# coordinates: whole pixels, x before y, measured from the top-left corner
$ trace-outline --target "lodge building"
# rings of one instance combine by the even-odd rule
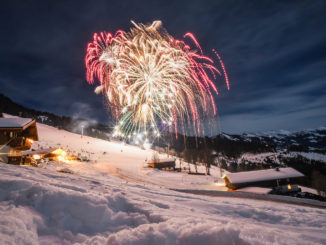
[[[155,159],[157,160],[148,162],[148,167],[160,169],[170,169],[175,170],[175,159]]]
[[[284,168],[268,169],[251,171],[231,173],[226,173],[223,177],[225,184],[228,188],[233,190],[246,187],[275,187],[281,185],[295,184],[297,180],[304,177],[304,175],[296,170],[290,167],[286,167]]]
[[[22,156],[21,151],[27,150],[31,148],[32,143],[38,139],[38,134],[35,120],[27,118],[0,118],[0,161],[7,163],[14,164],[21,164],[22,160]]]

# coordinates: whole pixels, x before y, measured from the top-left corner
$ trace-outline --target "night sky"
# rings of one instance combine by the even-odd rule
[[[29,1],[1,0],[0,13],[1,39],[0,54],[0,92],[17,102],[34,109],[52,112],[61,115],[79,116],[96,119],[101,122],[107,122],[110,117],[105,108],[102,97],[94,94],[94,87],[86,83],[84,59],[87,43],[92,40],[93,33],[103,31],[114,32],[119,29],[128,30],[131,26],[130,20],[145,23],[160,19],[169,33],[180,40],[186,32],[193,32],[202,46],[206,55],[211,55],[210,49],[216,49],[222,57],[229,75],[231,90],[227,91],[223,80],[216,81],[221,94],[217,98],[221,130],[230,133],[240,133],[246,131],[276,130],[280,129],[295,130],[318,127],[326,124],[326,0],[304,1],[251,0],[173,1],[168,0],[156,1],[149,0],[141,1],[84,1],[52,0]]]

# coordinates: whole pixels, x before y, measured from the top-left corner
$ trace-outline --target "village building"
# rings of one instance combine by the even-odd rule
[[[175,159],[155,159],[155,160],[148,162],[148,166],[153,168],[162,169],[171,169],[175,170]]]
[[[7,163],[14,164],[22,164],[22,156],[21,151],[27,150],[31,148],[32,143],[38,139],[38,134],[35,120],[27,118],[0,118],[0,161]]]
[[[22,153],[21,153],[23,158],[22,160],[22,164],[32,164],[38,161],[39,160],[46,158],[51,159],[55,159],[55,158],[57,155],[53,153],[55,152],[59,149],[55,148],[45,148],[47,149],[30,150],[22,151]]]
[[[23,164],[30,164],[34,161],[38,161],[45,158],[49,160],[60,161],[74,160],[78,160],[78,157],[75,156],[70,154],[64,150],[60,148],[44,148],[46,149],[41,148],[43,149],[32,150],[22,151],[23,160]]]
[[[294,184],[300,178],[304,177],[304,175],[296,170],[290,167],[284,168],[268,169],[251,171],[231,173],[226,173],[223,177],[225,183],[228,188],[233,190],[246,187],[274,187],[282,185]]]

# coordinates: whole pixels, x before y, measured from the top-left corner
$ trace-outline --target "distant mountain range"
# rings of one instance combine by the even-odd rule
[[[272,131],[256,133],[244,133],[240,135],[233,134],[221,133],[214,137],[207,138],[193,137],[186,137],[186,144],[183,135],[179,135],[177,139],[174,134],[166,132],[162,134],[161,139],[154,143],[159,146],[165,147],[168,141],[171,147],[180,152],[184,149],[185,145],[189,148],[202,148],[205,144],[210,148],[234,157],[238,156],[245,152],[259,153],[264,152],[269,152],[282,150],[308,152],[326,153],[326,127],[319,127],[321,128],[305,130],[297,132],[290,132],[282,130],[278,131]],[[86,135],[105,139],[109,139],[109,135],[112,130],[107,126],[88,119],[59,116],[52,113],[39,111],[27,108],[14,102],[9,98],[0,93],[0,115],[1,112],[28,118],[33,118],[42,123],[69,131],[79,133],[83,133]]]
[[[313,152],[326,153],[326,127],[319,127],[321,128],[304,130],[296,132],[290,132],[282,130],[278,131],[273,131],[257,133],[244,133],[240,135],[235,135],[222,133],[216,137],[225,138],[231,141],[242,141],[247,142],[258,143],[259,142],[270,146],[278,150],[282,149],[286,149],[290,151],[296,151]]]

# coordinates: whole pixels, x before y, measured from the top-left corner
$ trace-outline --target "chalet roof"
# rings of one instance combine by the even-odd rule
[[[0,118],[0,128],[23,128],[27,125],[33,121],[33,119],[27,118]]]
[[[40,155],[50,153],[56,150],[57,149],[59,148],[47,148],[45,149],[32,150],[22,151],[22,154],[23,156],[37,154],[42,154]]]
[[[265,181],[272,180],[283,179],[292,178],[303,177],[304,175],[296,170],[292,168],[288,167],[284,168],[279,168],[279,172],[275,169],[270,169],[260,170],[250,171],[244,172],[230,173],[225,174],[223,178],[227,177],[229,181],[233,184],[237,184],[255,182]]]
[[[157,159],[156,162],[159,163],[176,162],[175,161],[175,159],[173,158],[166,158],[162,159]],[[153,162],[153,160],[149,160],[149,162]]]

